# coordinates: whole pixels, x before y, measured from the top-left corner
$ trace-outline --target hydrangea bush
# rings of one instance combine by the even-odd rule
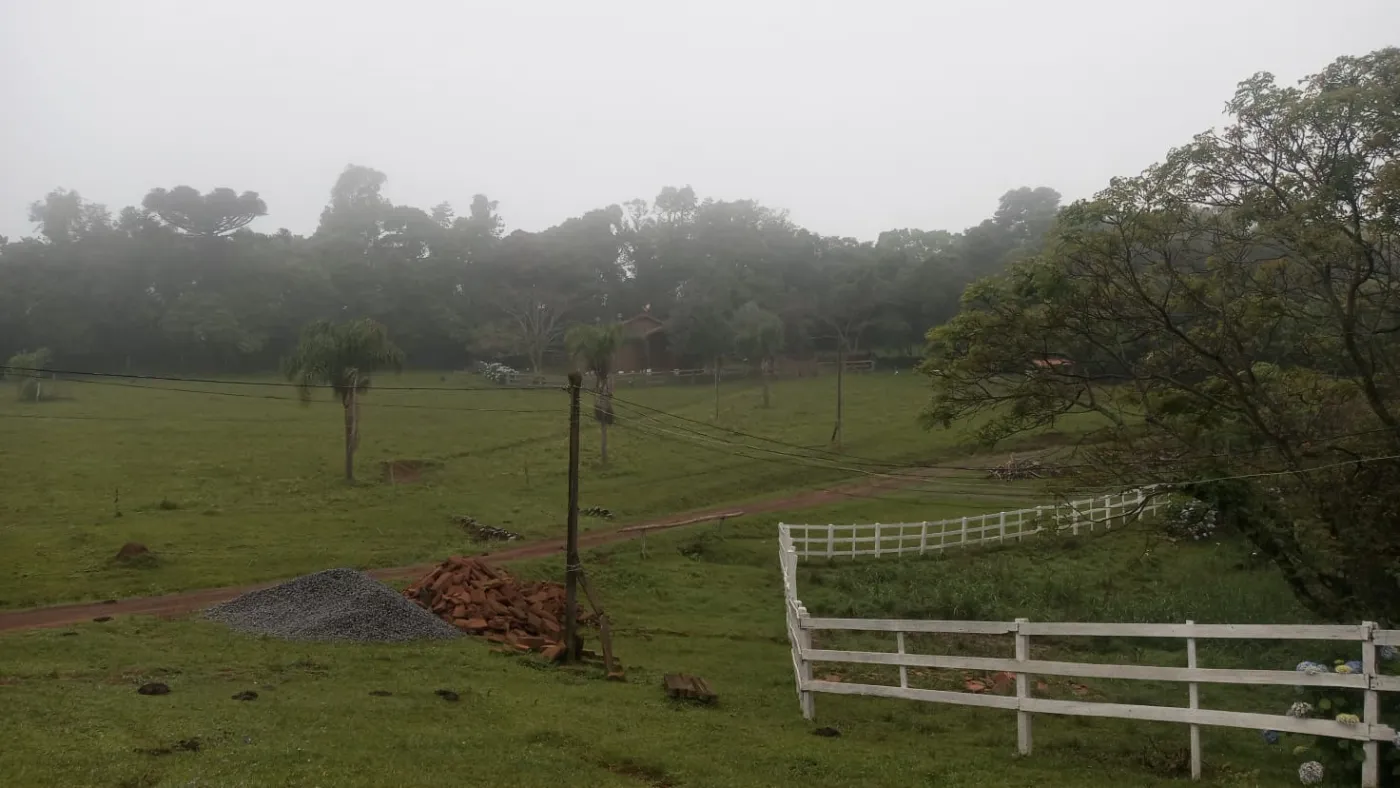
[[[480,374],[489,381],[499,384],[504,384],[508,382],[512,375],[519,374],[516,370],[506,365],[493,362],[481,362],[478,366]]]
[[[1301,785],[1322,785],[1326,780],[1329,784],[1354,785],[1359,783],[1364,754],[1363,741],[1290,734],[1291,753],[1300,760],[1298,776]],[[1329,719],[1347,725],[1360,725],[1363,702],[1360,691],[1329,687],[1299,687],[1295,689],[1307,699],[1293,702],[1285,712],[1287,716],[1300,719]],[[1363,667],[1361,661],[1337,659],[1330,664],[1308,661],[1299,662],[1294,669],[1299,673],[1309,675],[1362,673]],[[1400,739],[1382,750],[1382,786],[1400,786]],[[1400,656],[1394,648],[1384,647],[1378,650],[1383,666],[1397,665]],[[1382,695],[1383,719],[1394,720],[1392,712],[1399,711],[1389,697]],[[1284,739],[1278,731],[1261,731],[1262,740],[1269,745],[1279,745]]]

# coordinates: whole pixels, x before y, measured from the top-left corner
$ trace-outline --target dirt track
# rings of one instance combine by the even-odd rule
[[[149,597],[139,597],[93,603],[79,603],[0,612],[0,631],[65,626],[103,616],[132,615],[180,616],[257,589],[270,586],[282,581],[275,580],[253,585],[208,589]],[[634,525],[582,533],[579,538],[581,549],[637,538],[647,531],[671,528],[717,519],[722,515],[743,516],[816,507],[882,490],[892,490],[910,483],[909,479],[884,479],[858,482],[750,504],[693,511]],[[564,538],[534,542],[498,551],[485,551],[494,563],[547,556],[565,550]],[[435,564],[428,564],[372,570],[370,574],[380,579],[398,579],[418,576],[431,570]],[[922,469],[906,473],[931,476],[940,474]]]

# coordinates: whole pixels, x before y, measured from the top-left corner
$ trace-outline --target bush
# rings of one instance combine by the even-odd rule
[[[1299,759],[1299,782],[1304,785],[1318,785],[1327,780],[1335,784],[1359,784],[1364,756],[1362,741],[1288,734],[1287,740],[1276,731],[1262,731],[1262,737],[1267,745],[1286,745],[1295,758]],[[1311,688],[1297,687],[1301,699],[1292,704],[1285,713],[1292,718],[1326,719],[1352,725],[1361,724],[1362,700],[1360,692],[1336,688]],[[1362,672],[1361,662],[1337,659],[1330,667],[1324,663],[1305,661],[1296,666],[1297,672],[1310,674],[1335,673],[1347,674]],[[1382,744],[1381,786],[1397,786],[1397,776],[1400,772],[1400,747]],[[1385,647],[1380,657],[1384,666],[1395,664],[1397,654],[1393,648]],[[1395,712],[1394,704],[1388,696],[1382,694],[1382,716]]]
[[[32,352],[24,351],[13,356],[7,361],[5,372],[7,377],[15,382],[19,399],[29,401],[39,401],[53,396],[52,373],[44,372],[51,364],[51,352],[46,348],[40,348]]]
[[[504,384],[508,383],[512,375],[518,374],[518,371],[506,365],[494,362],[482,362],[478,364],[478,371],[483,377],[492,382],[499,384]]]
[[[1163,527],[1169,537],[1179,540],[1192,541],[1199,541],[1210,538],[1216,534],[1219,527],[1219,513],[1214,507],[1205,502],[1193,499],[1184,502],[1168,504]]]

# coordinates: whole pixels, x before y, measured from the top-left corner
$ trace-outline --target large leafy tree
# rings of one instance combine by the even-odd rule
[[[982,411],[990,415],[982,434],[989,442],[1084,411],[1099,416],[1100,440],[1084,459],[1099,477],[1127,483],[1170,482],[1213,505],[1279,568],[1299,599],[1323,617],[1400,624],[1400,298],[1400,49],[1384,49],[1366,56],[1342,58],[1294,88],[1262,73],[1242,83],[1228,107],[1233,121],[1222,130],[1204,133],[1140,177],[1116,180],[1102,193],[1063,212],[1050,250],[968,290],[961,315],[930,333],[926,369],[935,386],[926,416],[943,425]]]
[[[328,387],[343,406],[345,447],[344,458],[344,473],[347,482],[354,483],[354,455],[359,446],[360,432],[359,398],[370,386],[374,375],[381,370],[401,368],[404,356],[401,350],[390,341],[385,326],[371,320],[362,319],[343,323],[316,322],[306,327],[295,350],[284,361],[284,371],[288,379],[296,383],[303,402],[309,402],[314,388]]]
[[[581,324],[573,327],[567,332],[566,343],[570,353],[582,370],[593,375],[596,396],[593,414],[600,428],[600,459],[604,465],[608,460],[608,429],[615,421],[612,399],[613,395],[613,377],[615,357],[622,341],[622,328],[619,324],[596,325]]]

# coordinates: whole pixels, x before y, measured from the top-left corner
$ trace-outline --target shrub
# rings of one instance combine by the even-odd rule
[[[1353,740],[1295,735],[1289,735],[1288,747],[1293,755],[1300,760],[1299,780],[1302,785],[1319,785],[1326,779],[1338,784],[1358,784],[1364,757],[1363,742]],[[1298,687],[1297,691],[1304,699],[1292,703],[1286,712],[1287,716],[1303,719],[1328,719],[1349,725],[1361,724],[1362,699],[1358,691],[1326,687],[1308,688]],[[1322,662],[1302,661],[1295,667],[1297,672],[1313,675],[1328,673],[1348,674],[1361,672],[1362,664],[1358,661],[1337,659],[1329,666]],[[1400,774],[1400,747],[1382,744],[1382,786],[1397,786]],[[1266,744],[1277,745],[1284,739],[1277,731],[1265,731],[1261,733]],[[1385,666],[1395,664],[1397,655],[1394,649],[1385,648],[1380,655]],[[1382,713],[1397,711],[1383,694],[1382,699]]]
[[[6,363],[6,376],[15,382],[19,399],[37,402],[47,397],[52,398],[52,373],[45,372],[51,364],[51,352],[46,348],[40,348],[32,352],[24,351],[13,356]]]
[[[1179,540],[1198,541],[1210,538],[1216,534],[1219,526],[1219,513],[1214,507],[1203,501],[1193,499],[1183,502],[1169,504],[1166,510],[1163,527],[1169,537]]]

